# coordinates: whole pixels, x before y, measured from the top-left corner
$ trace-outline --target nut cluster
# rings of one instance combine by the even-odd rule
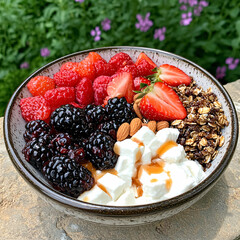
[[[154,121],[150,121],[147,123],[141,122],[143,121],[139,118],[134,118],[130,123],[130,124],[125,122],[118,128],[117,135],[117,140],[120,141],[124,140],[125,139],[130,136],[133,136],[142,126],[146,126],[155,133],[155,132],[160,130],[164,128],[168,128],[169,127],[169,123],[166,121],[160,121],[158,122]]]
[[[184,146],[188,158],[198,160],[203,167],[207,168],[211,166],[211,162],[216,156],[218,152],[218,147],[221,147],[224,143],[224,136],[221,135],[221,129],[222,129],[229,124],[222,108],[221,103],[218,102],[217,96],[213,93],[210,87],[206,92],[200,87],[196,85],[195,81],[191,81],[193,82],[188,86],[182,85],[174,88],[187,111],[187,117],[182,120],[176,120],[171,123],[171,127],[178,128],[180,132],[178,143]]]

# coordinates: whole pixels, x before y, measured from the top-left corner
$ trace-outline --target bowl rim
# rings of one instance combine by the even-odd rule
[[[85,211],[92,214],[96,214],[104,216],[116,216],[120,217],[146,214],[151,212],[165,210],[172,208],[175,208],[195,198],[216,182],[222,174],[230,162],[236,147],[238,138],[238,120],[236,110],[232,100],[228,93],[218,80],[217,80],[209,73],[204,69],[191,61],[172,53],[156,49],[143,47],[123,46],[113,46],[109,47],[106,47],[90,49],[81,51],[66,55],[51,62],[45,65],[33,73],[26,79],[22,83],[13,94],[7,106],[4,117],[4,138],[7,151],[13,164],[23,178],[39,192],[61,205],[80,211]],[[221,92],[229,105],[232,117],[232,127],[230,143],[228,147],[228,151],[224,154],[223,159],[212,173],[198,185],[186,192],[173,198],[145,205],[125,206],[110,206],[94,204],[81,201],[68,196],[50,188],[33,174],[25,168],[20,157],[18,155],[14,148],[12,138],[10,135],[10,126],[9,122],[13,105],[22,88],[26,85],[31,78],[37,75],[42,71],[46,69],[50,66],[62,60],[82,54],[86,54],[92,51],[102,52],[108,50],[137,50],[147,52],[154,52],[170,56],[190,64],[209,77]]]

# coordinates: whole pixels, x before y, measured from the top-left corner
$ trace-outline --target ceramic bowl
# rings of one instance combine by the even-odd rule
[[[211,189],[223,173],[230,161],[234,152],[236,146],[238,135],[238,124],[236,112],[232,101],[229,95],[222,85],[211,75],[205,70],[196,64],[182,57],[160,50],[137,47],[108,47],[88,50],[68,55],[54,61],[39,69],[23,82],[14,93],[7,107],[4,120],[4,133],[6,146],[10,157],[15,167],[30,186],[38,192],[40,196],[57,209],[78,218],[100,223],[104,224],[119,225],[132,225],[148,223],[162,219],[173,215],[187,208],[200,199]],[[158,65],[166,63],[176,66],[192,77],[205,90],[210,87],[217,96],[223,108],[229,122],[229,126],[224,129],[222,133],[225,138],[225,144],[219,149],[219,153],[212,163],[212,166],[207,170],[206,178],[199,184],[191,190],[171,199],[151,204],[125,207],[105,206],[82,202],[60,193],[52,188],[44,179],[25,159],[21,151],[25,143],[23,137],[24,130],[26,122],[22,118],[19,105],[20,99],[31,96],[26,86],[29,80],[33,77],[40,75],[51,77],[59,70],[62,64],[68,61],[78,62],[85,58],[90,51],[96,51],[107,61],[114,55],[119,52],[124,52],[130,55],[135,62],[140,53],[144,52]]]

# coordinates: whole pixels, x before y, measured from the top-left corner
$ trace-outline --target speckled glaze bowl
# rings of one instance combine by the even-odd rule
[[[238,135],[238,126],[237,115],[232,100],[222,85],[211,75],[199,66],[192,62],[179,56],[160,50],[137,47],[107,47],[105,48],[93,49],[75,53],[65,56],[50,63],[35,72],[20,85],[11,98],[6,110],[4,121],[4,133],[6,146],[10,157],[14,165],[21,175],[40,196],[57,209],[65,213],[70,214],[78,218],[100,223],[104,224],[119,225],[134,225],[148,223],[166,218],[175,214],[187,208],[200,199],[211,189],[225,170],[231,159],[236,146]],[[25,159],[21,151],[25,143],[23,137],[24,130],[26,122],[22,118],[19,105],[20,99],[31,96],[26,86],[30,79],[38,75],[43,75],[51,77],[59,70],[62,64],[68,61],[80,61],[86,57],[90,51],[96,51],[107,61],[114,55],[119,52],[124,52],[130,55],[135,62],[140,53],[144,52],[158,65],[166,63],[171,64],[179,68],[192,77],[205,90],[210,87],[217,96],[229,121],[229,126],[222,131],[225,138],[225,145],[219,149],[219,153],[212,163],[212,165],[207,171],[206,178],[199,184],[191,190],[171,199],[151,204],[125,207],[119,207],[98,205],[79,201],[63,194],[53,189],[44,179],[41,174],[34,169]]]

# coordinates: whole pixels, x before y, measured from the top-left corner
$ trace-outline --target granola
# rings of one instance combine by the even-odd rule
[[[173,88],[177,93],[179,97],[187,111],[187,117],[182,120],[176,120],[171,122],[171,127],[179,129],[180,133],[178,140],[178,143],[184,146],[188,159],[197,160],[205,169],[211,167],[211,161],[215,158],[218,153],[218,148],[224,145],[224,136],[222,136],[221,131],[224,127],[229,125],[227,118],[224,114],[221,104],[218,100],[217,96],[213,93],[211,87],[206,91],[203,90],[202,87],[198,86],[194,80],[189,86],[183,85],[178,86]]]

